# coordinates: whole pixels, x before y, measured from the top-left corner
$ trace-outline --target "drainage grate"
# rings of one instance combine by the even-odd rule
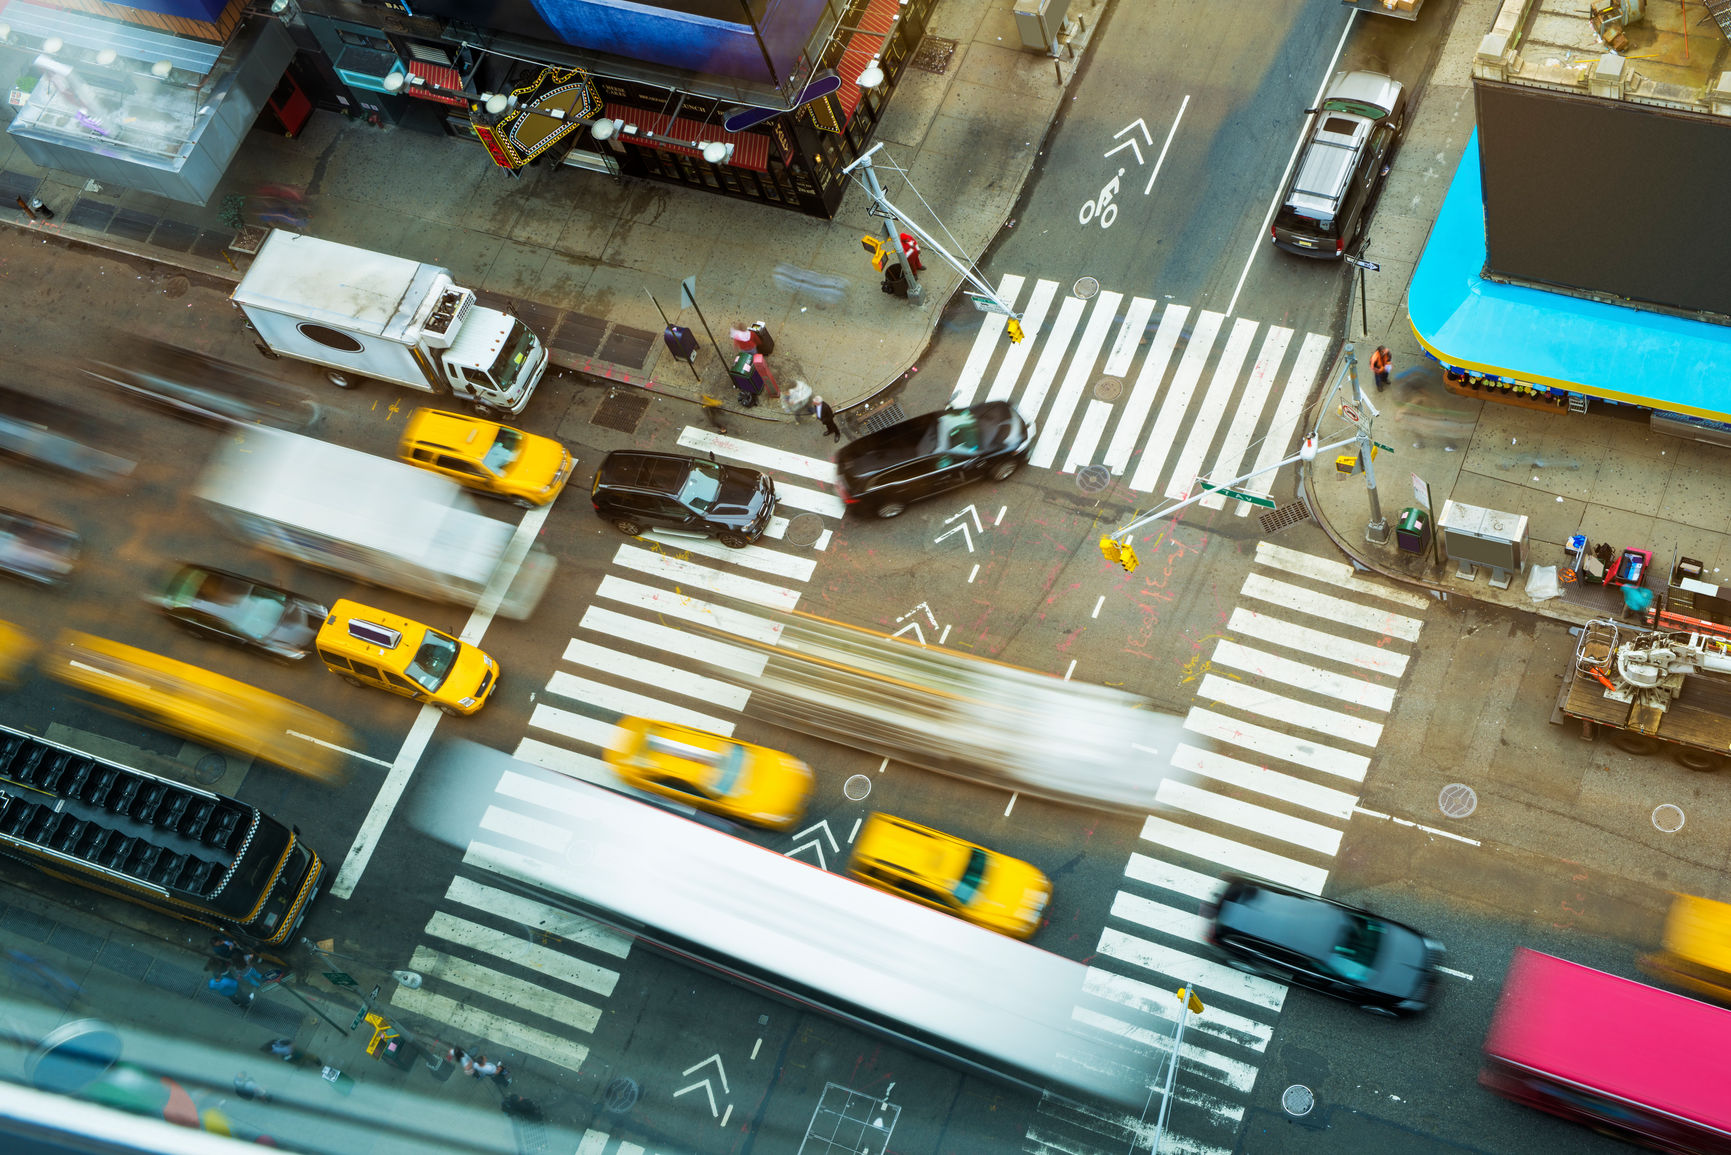
[[[593,424],[627,434],[634,433],[639,422],[650,407],[650,397],[636,390],[626,391],[610,390],[606,398],[600,403],[591,419]]]
[[[958,46],[958,40],[928,35],[922,39],[909,63],[914,68],[938,75],[944,75]]]
[[[647,360],[659,334],[615,324],[599,354],[602,359],[629,366],[641,367]]]
[[[855,423],[862,436],[879,431],[905,420],[905,415],[898,402],[893,401]]]
[[[1303,500],[1280,507],[1269,513],[1260,515],[1259,520],[1263,533],[1273,533],[1310,519],[1312,515]]]

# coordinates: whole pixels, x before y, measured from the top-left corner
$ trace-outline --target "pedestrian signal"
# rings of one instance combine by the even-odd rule
[[[1007,331],[1013,343],[1021,343],[1025,338],[1025,333],[1019,321],[1014,318],[1010,318],[1007,322]]]
[[[862,247],[871,255],[873,269],[881,272],[884,268],[888,255],[885,244],[882,239],[869,235],[861,236]]]
[[[1135,553],[1132,543],[1126,541],[1122,546],[1120,553],[1120,562],[1126,573],[1133,573],[1139,565],[1139,561]]]

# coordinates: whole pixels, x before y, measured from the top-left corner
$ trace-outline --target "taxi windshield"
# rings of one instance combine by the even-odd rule
[[[982,885],[988,862],[988,855],[983,849],[976,847],[971,850],[968,862],[961,878],[953,888],[953,894],[962,905],[970,904],[977,896]]]
[[[458,641],[429,628],[417,651],[414,660],[406,667],[405,674],[427,691],[436,691],[443,685],[455,663],[460,647]]]
[[[493,443],[486,452],[483,458],[484,467],[495,474],[504,474],[517,459],[521,451],[524,436],[518,431],[501,425],[497,430]]]

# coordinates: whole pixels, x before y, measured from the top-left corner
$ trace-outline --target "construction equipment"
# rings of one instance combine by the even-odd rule
[[[1559,723],[1566,717],[1582,721],[1586,738],[1597,725],[1613,729],[1612,742],[1630,753],[1653,753],[1666,744],[1680,764],[1695,770],[1719,769],[1731,752],[1731,640],[1694,632],[1666,632],[1626,627],[1605,618],[1589,622],[1580,632],[1573,665],[1559,694],[1552,721]]]

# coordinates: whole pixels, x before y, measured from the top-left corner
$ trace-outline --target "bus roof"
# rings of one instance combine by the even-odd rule
[[[1725,1044],[1731,1037],[1731,1011],[1522,947],[1516,952],[1483,1050],[1497,1061],[1688,1120],[1702,1126],[1731,1133],[1731,1055]]]

